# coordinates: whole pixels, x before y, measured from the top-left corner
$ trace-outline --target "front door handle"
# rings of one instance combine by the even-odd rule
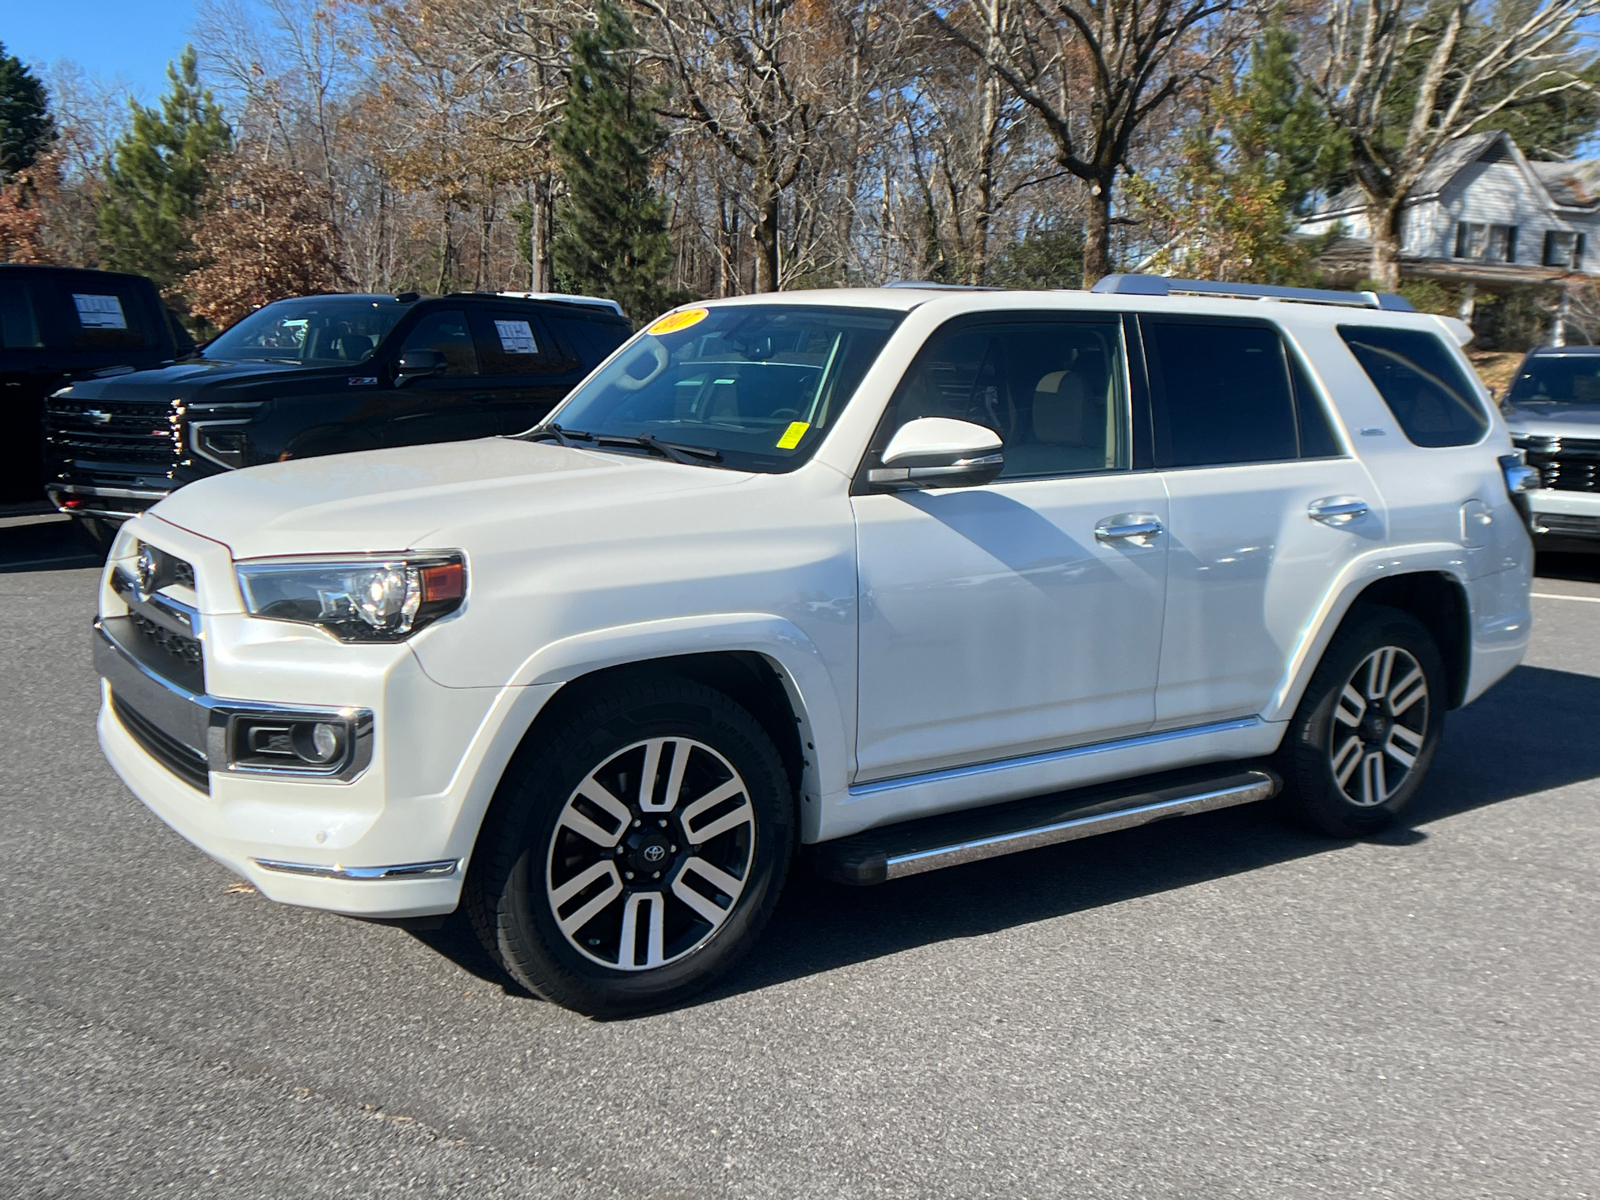
[[[1148,545],[1148,539],[1163,533],[1163,524],[1154,514],[1142,513],[1124,513],[1105,518],[1096,524],[1093,532],[1096,539],[1104,542],[1118,540],[1136,540]]]
[[[1368,503],[1358,497],[1347,495],[1340,495],[1315,500],[1308,505],[1307,514],[1309,518],[1331,526],[1342,526],[1368,514],[1370,510]]]

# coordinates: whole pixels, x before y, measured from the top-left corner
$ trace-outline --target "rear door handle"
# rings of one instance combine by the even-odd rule
[[[1094,535],[1098,541],[1149,539],[1163,532],[1163,525],[1154,514],[1140,513],[1124,513],[1105,518],[1095,525]]]
[[[1342,526],[1368,514],[1370,510],[1368,503],[1356,496],[1342,495],[1315,500],[1308,505],[1307,514],[1309,518],[1332,526]]]

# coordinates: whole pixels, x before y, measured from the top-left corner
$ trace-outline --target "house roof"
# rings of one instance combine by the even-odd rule
[[[1600,205],[1600,160],[1583,160],[1567,163],[1532,162],[1525,158],[1505,131],[1493,130],[1464,136],[1447,143],[1425,170],[1406,201],[1408,205],[1427,201],[1437,197],[1464,168],[1475,161],[1510,162],[1520,167],[1531,185],[1542,189],[1553,207],[1594,208]],[[1359,187],[1350,186],[1327,198],[1311,213],[1311,220],[1359,212],[1366,203]]]

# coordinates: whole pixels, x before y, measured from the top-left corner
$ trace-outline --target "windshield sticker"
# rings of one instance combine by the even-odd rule
[[[810,426],[807,422],[796,421],[791,423],[776,444],[776,448],[788,450],[796,447]]]
[[[529,322],[524,320],[504,320],[496,319],[494,323],[502,347],[507,354],[523,354],[534,355],[539,353],[534,336]]]
[[[128,328],[124,312],[118,297],[114,295],[72,294],[81,328],[89,329],[109,329],[124,330]]]
[[[693,308],[669,314],[657,321],[648,328],[647,333],[654,335],[665,335],[686,329],[700,322],[709,315],[709,310],[704,308]]]

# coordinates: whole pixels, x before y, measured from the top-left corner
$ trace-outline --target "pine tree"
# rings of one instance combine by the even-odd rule
[[[1306,86],[1297,67],[1298,36],[1283,24],[1281,10],[1251,48],[1249,68],[1238,84],[1226,135],[1238,159],[1260,161],[1269,179],[1283,182],[1281,201],[1293,214],[1304,215],[1314,197],[1348,172],[1348,148],[1342,136],[1327,119],[1313,92]]]
[[[176,65],[168,64],[169,89],[157,109],[130,102],[132,121],[130,130],[116,142],[106,169],[105,194],[99,209],[99,235],[104,266],[144,274],[168,292],[191,265],[191,229],[203,210],[212,179],[215,158],[231,150],[232,134],[219,105],[199,82],[194,49],[187,47]]]
[[[6,54],[4,45],[0,42],[0,182],[33,165],[41,153],[47,150],[57,136],[54,122],[49,112],[45,87],[16,56]]]
[[[650,162],[665,144],[665,131],[651,110],[659,96],[639,78],[639,38],[625,13],[609,0],[601,0],[595,28],[583,30],[573,38],[568,90],[563,117],[554,137],[555,150],[567,185],[567,197],[557,211],[552,257],[560,287],[571,292],[603,294],[617,300],[631,317],[642,322],[668,306],[669,298],[662,284],[672,258],[663,202],[649,182]]]

